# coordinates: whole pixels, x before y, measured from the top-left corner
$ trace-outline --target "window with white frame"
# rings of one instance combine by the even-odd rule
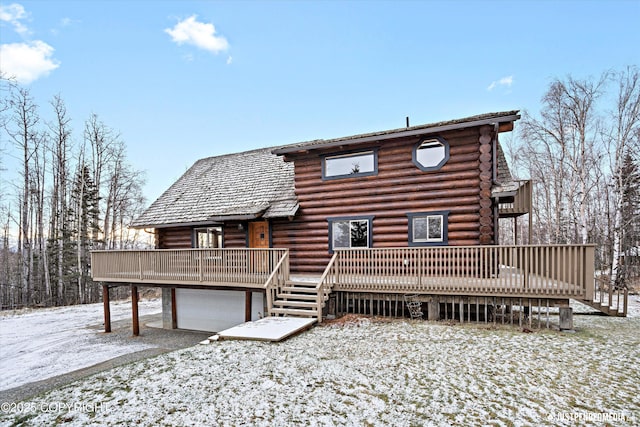
[[[449,160],[449,145],[443,138],[438,137],[421,140],[414,148],[412,154],[414,164],[423,171],[433,171],[438,170]]]
[[[222,227],[218,226],[216,227],[196,228],[194,231],[195,235],[194,242],[196,248],[222,248],[223,243],[222,236]]]
[[[409,244],[417,246],[434,245],[440,245],[447,244],[448,240],[447,234],[448,222],[448,211],[439,211],[437,212],[415,213],[407,214],[409,221]]]
[[[372,216],[366,217],[330,218],[329,219],[329,250],[345,248],[363,248],[370,247],[371,243],[372,234],[371,230]]]
[[[334,155],[323,157],[323,166],[322,175],[323,179],[329,179],[346,178],[362,176],[368,176],[377,174],[377,153],[375,150]]]

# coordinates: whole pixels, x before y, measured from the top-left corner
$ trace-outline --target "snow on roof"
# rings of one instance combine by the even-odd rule
[[[200,159],[145,211],[132,225],[137,228],[222,221],[226,219],[247,219],[263,216],[267,218],[293,216],[299,207],[294,191],[294,177],[293,164],[285,162],[282,158],[271,153],[272,147],[257,150]]]
[[[330,147],[334,144],[354,144],[368,139],[382,140],[394,137],[423,134],[493,123],[503,123],[518,120],[518,110],[486,114],[448,121],[327,140],[319,140],[200,159],[143,213],[130,226],[137,228],[152,228],[172,226],[204,224],[234,219],[273,218],[294,216],[299,207],[294,185],[294,163],[284,161],[281,155],[302,149]],[[509,181],[511,176],[501,149],[498,153],[499,178]]]

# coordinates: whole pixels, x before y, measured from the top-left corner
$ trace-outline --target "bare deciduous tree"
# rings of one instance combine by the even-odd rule
[[[31,203],[32,182],[31,169],[35,152],[39,149],[40,138],[38,124],[40,120],[36,105],[28,90],[22,87],[12,92],[10,103],[12,114],[6,127],[7,132],[17,149],[21,153],[22,165],[21,163],[22,186],[20,190],[19,201],[20,209],[18,229],[18,245],[20,253],[21,275],[20,279],[23,298],[23,304],[27,305],[31,303],[32,279],[32,246],[30,229],[32,222],[32,215],[33,211]]]
[[[554,243],[568,243],[573,241],[588,242],[590,229],[589,224],[588,209],[592,192],[598,186],[597,175],[592,172],[598,167],[602,152],[602,148],[597,137],[600,124],[595,103],[601,95],[606,79],[605,75],[596,81],[586,80],[576,80],[570,77],[566,81],[556,80],[552,82],[549,89],[543,98],[543,106],[540,120],[525,113],[522,125],[522,133],[530,163],[531,178],[537,183],[537,193],[542,195],[534,215],[539,224],[543,222],[550,233],[550,240]]]
[[[617,93],[615,109],[611,112],[611,125],[609,130],[605,135],[612,174],[611,178],[613,190],[613,218],[614,216],[611,268],[611,282],[618,287],[623,285],[624,276],[620,273],[621,259],[625,251],[630,249],[629,245],[623,245],[625,232],[632,226],[631,221],[639,221],[633,211],[625,216],[625,205],[629,205],[630,190],[632,186],[638,184],[638,176],[632,172],[632,153],[638,153],[640,149],[640,77],[638,69],[630,67],[626,70],[615,74],[614,80],[617,85]]]

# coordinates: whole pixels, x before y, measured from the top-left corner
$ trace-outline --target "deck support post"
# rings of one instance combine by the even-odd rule
[[[250,291],[245,291],[245,322],[250,322],[252,318],[252,292]]]
[[[132,284],[131,287],[132,314],[133,336],[139,336],[139,327],[138,304],[138,287]]]
[[[440,316],[440,306],[438,297],[432,297],[432,298],[428,303],[428,311],[427,309],[428,316],[428,320],[431,321],[435,321],[439,320]]]
[[[171,288],[171,328],[173,329],[177,329],[177,313],[176,294],[176,290],[175,288]]]
[[[107,284],[103,284],[102,286],[103,296],[102,294],[103,299],[104,313],[104,323],[105,333],[111,332],[111,326],[110,307],[109,292],[109,288]]]
[[[573,317],[572,308],[568,306],[561,306],[559,309],[559,327],[560,331],[573,331]]]

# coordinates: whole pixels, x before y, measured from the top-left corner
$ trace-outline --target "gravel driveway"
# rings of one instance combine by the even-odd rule
[[[211,332],[205,332],[181,330],[168,330],[148,326],[161,324],[161,313],[140,317],[140,336],[132,337],[132,329],[131,320],[123,320],[112,322],[112,333],[97,332],[102,330],[102,325],[97,325],[93,328],[97,330],[96,339],[109,343],[117,340],[121,344],[129,343],[134,344],[144,343],[152,347],[141,351],[135,351],[86,368],[81,369],[65,374],[34,382],[10,389],[0,391],[0,402],[16,402],[23,401],[37,395],[99,372],[179,349],[193,346],[211,335]]]

